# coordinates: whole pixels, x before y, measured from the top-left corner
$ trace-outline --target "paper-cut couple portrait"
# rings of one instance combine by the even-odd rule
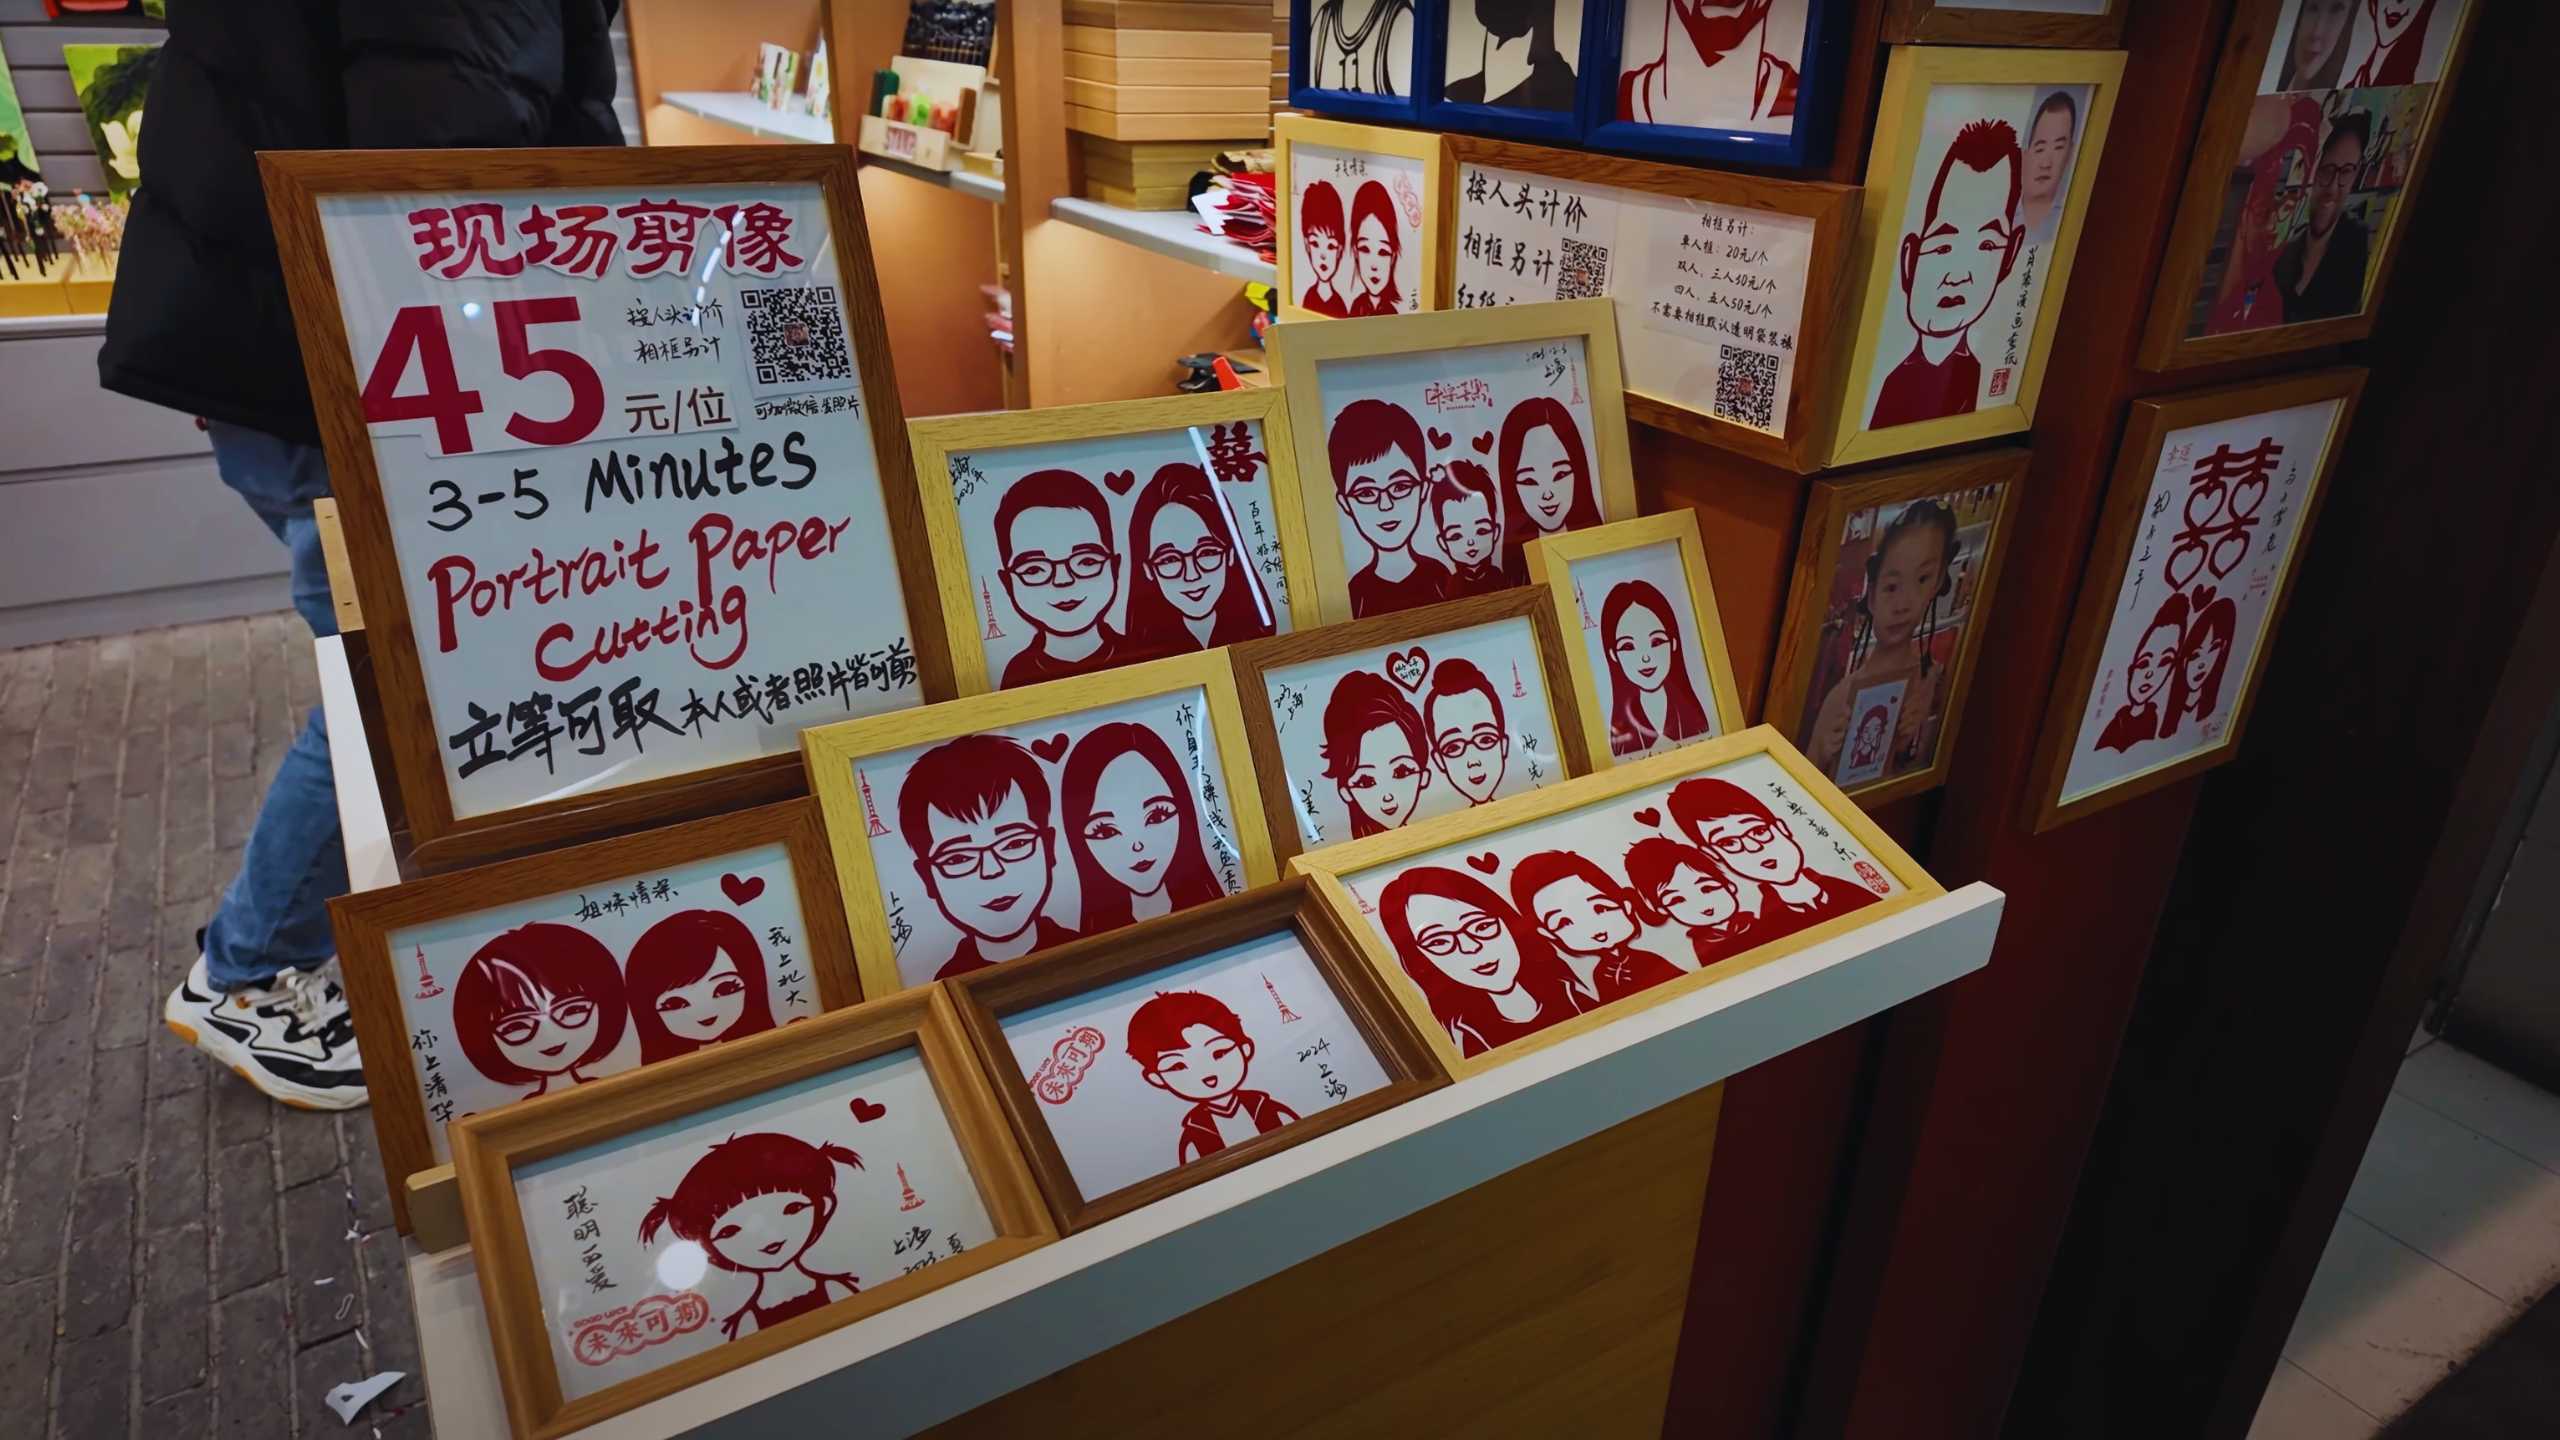
[[[1806,46],[1807,0],[1629,0],[1621,39],[1614,119],[1648,124],[1734,131],[1781,133],[1793,129]]]
[[[1425,171],[1422,161],[1400,156],[1347,151],[1299,143],[1292,149],[1294,275],[1305,277],[1298,304],[1317,316],[1338,318],[1407,313],[1423,308],[1422,235]]]
[[[1583,0],[1449,0],[1444,13],[1446,26],[1441,97],[1446,102],[1510,109],[1569,111],[1575,104],[1584,8]]]

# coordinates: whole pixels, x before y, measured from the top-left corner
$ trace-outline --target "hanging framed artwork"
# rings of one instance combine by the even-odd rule
[[[2028,467],[2027,451],[2003,448],[1815,485],[1808,500],[1764,715],[1822,771],[1859,803],[1870,807],[1935,787],[1945,779],[2008,540],[2010,502]]]
[[[1223,651],[1169,658],[900,714],[817,727],[803,735],[811,786],[824,809],[864,992],[874,996],[956,976],[1268,883],[1276,873],[1231,668]]]
[[[797,732],[824,719],[901,709],[954,694],[850,152],[820,146],[268,154],[260,159],[387,718],[391,777],[428,868],[798,794]]]
[[[2339,368],[2134,402],[2039,746],[2028,823],[2039,832],[2221,765],[2236,751],[2299,563],[2301,548],[2325,496],[2368,372]]]
[[[1424,42],[1419,83],[1422,122],[1436,129],[1479,132],[1569,144],[1580,137],[1582,69],[1594,36],[1610,7],[1601,0],[1438,0],[1421,19]]]
[[[1339,918],[1296,878],[1052,953],[1036,965],[1000,968],[956,980],[951,997],[1063,1233],[1071,1234],[1378,1112],[1446,1083],[1446,1077],[1399,1007],[1383,992]]]
[[[1276,248],[1279,319],[1288,320],[1406,314],[1443,308],[1440,255],[1446,243],[1443,152],[1436,134],[1281,114],[1274,126],[1275,188],[1280,210]]]
[[[1091,673],[1136,661],[1212,649],[1289,631],[1314,619],[1295,612],[1310,594],[1296,466],[1282,394],[1268,388],[918,420],[909,426],[956,683],[963,695]]]
[[[500,1384],[515,1435],[548,1440],[704,1381],[1023,1255],[1056,1238],[1051,1218],[945,993],[931,989],[889,997],[577,1089],[468,1118],[454,1126],[455,1165]]]
[[[2478,0],[2241,0],[2227,33],[2139,353],[2145,369],[2164,371],[2336,345],[2368,336],[2467,48]]]
[[[1765,725],[1646,758],[1494,804],[1302,855],[1292,861],[1350,927],[1371,967],[1457,1080],[1883,918],[1945,891],[1775,732]]]
[[[1694,510],[1682,509],[1539,539],[1528,547],[1529,569],[1563,635],[1572,702],[1594,769],[1742,729],[1743,712]]]
[[[1540,591],[1516,587],[1236,647],[1231,653],[1275,855],[1283,860],[1305,850],[1472,808],[1588,772],[1588,755],[1574,716],[1562,635]]]
[[[396,1220],[408,1229],[404,1178],[451,1159],[448,1123],[853,1005],[860,992],[818,804],[805,798],[339,897],[330,905]]]
[[[1582,85],[1583,142],[1593,147],[1681,159],[1780,167],[1810,167],[1827,156],[1834,117],[1840,106],[1841,23],[1852,6],[1841,0],[1626,0],[1606,7],[1592,34]]]
[[[1424,21],[1416,0],[1288,0],[1288,99],[1292,109],[1342,115],[1364,120],[1412,121],[1418,113]]]
[[[1854,329],[1830,448],[1832,465],[1846,465],[2029,429],[2080,235],[2096,186],[2125,58],[2120,51],[1912,47],[1894,49],[1879,103],[1860,226],[1862,257],[1852,261]]]
[[[1888,43],[2108,48],[2120,45],[2133,0],[1888,0],[1881,37]]]
[[[1435,604],[1487,565],[1497,565],[1506,585],[1527,583],[1525,547],[1535,537],[1631,517],[1636,514],[1614,307],[1603,298],[1406,317],[1276,326],[1267,344],[1288,400],[1319,618],[1329,623]],[[1445,513],[1464,514],[1489,492],[1500,508],[1498,553],[1479,557],[1462,533],[1455,549],[1441,537]]]
[[[1770,178],[1450,134],[1447,214],[1451,235],[1441,287],[1454,310],[1598,295],[1615,303],[1629,415],[1636,420],[1805,474],[1827,459],[1821,401],[1860,198],[1856,187]]]

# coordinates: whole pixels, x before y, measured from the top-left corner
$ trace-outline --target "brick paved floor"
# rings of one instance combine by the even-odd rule
[[[246,1440],[349,1434],[321,1401],[326,1389],[388,1368],[415,1373],[415,1334],[368,1113],[323,1117],[278,1107],[177,1040],[160,1022],[161,1003],[195,958],[193,935],[234,870],[267,781],[317,694],[308,631],[286,614],[0,653],[0,1080],[0,1434],[137,1437],[239,1436]],[[367,1411],[376,1435],[406,1439],[430,1434],[418,1380],[410,1378]]]

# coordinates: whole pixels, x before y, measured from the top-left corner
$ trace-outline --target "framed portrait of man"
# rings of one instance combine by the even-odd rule
[[[1844,0],[1627,0],[1611,7],[1594,33],[1583,92],[1584,140],[1591,148],[1755,165],[1804,166],[1818,162],[1827,151],[1837,110],[1842,23],[1853,6]]]

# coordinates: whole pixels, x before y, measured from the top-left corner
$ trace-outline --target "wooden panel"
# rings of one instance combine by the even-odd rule
[[[942,1440],[1039,1434],[1044,1440],[1186,1433],[1238,1436],[1641,1435],[1660,1431],[1721,1097],[1720,1086],[1667,1105],[1390,1225],[926,1433]]]
[[[1064,55],[1066,77],[1126,86],[1249,85],[1258,91],[1268,82],[1270,67],[1258,58],[1223,59],[1123,57],[1070,50]]]
[[[658,104],[664,91],[748,91],[756,75],[760,42],[771,42],[807,52],[819,34],[823,0],[722,0],[714,6],[690,0],[629,0],[626,10],[636,103],[649,144],[737,144],[738,133],[720,126],[707,136],[679,113]],[[839,89],[850,86],[867,96],[870,74],[836,62],[834,72]]]
[[[1237,31],[1267,32],[1270,16],[1256,3],[1223,3],[1219,0],[1064,0],[1064,19],[1070,24],[1085,27],[1144,30]]]
[[[1235,279],[1052,220],[1025,239],[1033,295],[1041,296],[1038,323],[1058,326],[1033,369],[1033,403],[1046,406],[1170,394],[1181,375],[1174,362],[1183,354],[1230,349],[1246,335],[1252,311]]]
[[[1209,114],[1251,112],[1261,107],[1267,98],[1267,86],[1259,81],[1243,86],[1203,84],[1126,84],[1071,77],[1065,80],[1068,101],[1075,105],[1122,115],[1194,113]]]
[[[996,207],[972,195],[917,180],[884,167],[864,166],[858,174],[874,254],[884,280],[880,299],[894,353],[912,359],[899,368],[897,389],[908,417],[1003,408],[1001,365],[982,318],[992,307],[978,287],[995,282],[998,263]]]
[[[1262,55],[1265,43],[1263,35],[1221,31],[1133,30],[1076,25],[1064,26],[1064,43],[1066,50],[1093,54],[1156,58],[1248,58]]]
[[[1647,513],[1682,504],[1696,511],[1713,574],[1715,595],[1745,717],[1761,718],[1806,492],[1802,479],[1786,471],[1646,425],[1632,425],[1630,433],[1642,511]]]

